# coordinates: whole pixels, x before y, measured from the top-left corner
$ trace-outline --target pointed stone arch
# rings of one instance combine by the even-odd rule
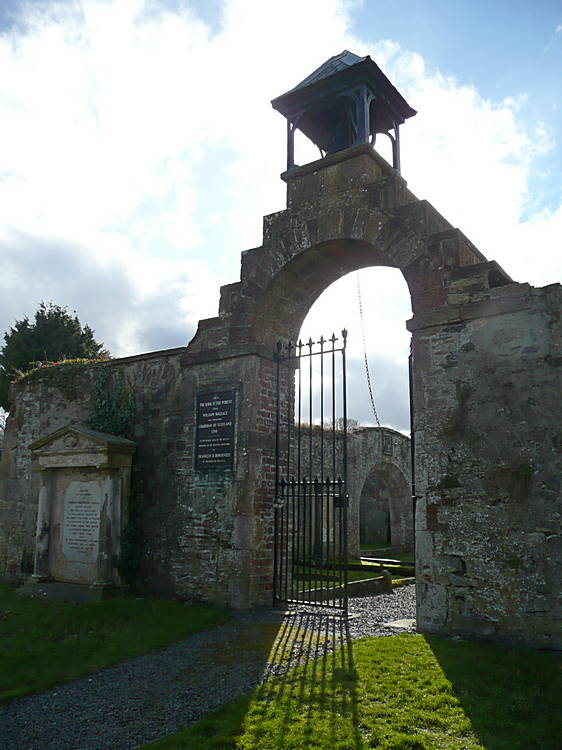
[[[373,549],[377,547],[393,547],[411,550],[413,546],[411,489],[409,479],[395,465],[382,463],[372,467],[364,482],[359,499],[359,538],[361,550],[368,544]]]
[[[411,476],[411,443],[409,438],[398,431],[385,427],[364,427],[353,430],[348,440],[349,450],[349,549],[352,557],[360,557],[361,546],[365,540],[365,522],[373,524],[373,512],[379,511],[388,513],[388,528],[384,529],[386,541],[395,546],[411,550],[413,546],[413,514]],[[381,540],[380,546],[385,546]]]

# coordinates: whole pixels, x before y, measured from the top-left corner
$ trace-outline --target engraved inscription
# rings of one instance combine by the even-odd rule
[[[229,469],[233,467],[234,446],[235,391],[222,391],[210,393],[199,394],[197,400],[197,417],[195,466],[196,470],[213,469]]]
[[[97,560],[100,522],[101,496],[101,488],[97,482],[71,482],[65,493],[63,532],[63,553],[68,561],[90,563]]]

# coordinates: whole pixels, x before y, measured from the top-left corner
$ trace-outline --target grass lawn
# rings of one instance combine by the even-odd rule
[[[225,609],[204,605],[189,606],[168,600],[146,598],[139,600],[132,597],[122,597],[100,602],[75,604],[30,598],[18,595],[8,586],[0,585],[0,698],[2,702],[86,675],[114,663],[135,657],[171,643],[199,630],[208,629],[227,620]]]
[[[297,750],[316,748],[326,750],[504,750],[559,750],[562,746],[562,655],[521,650],[507,650],[488,645],[403,634],[394,637],[345,642],[340,650],[319,659],[312,659],[286,675],[274,678],[250,694],[213,712],[177,735],[144,746],[144,750]]]

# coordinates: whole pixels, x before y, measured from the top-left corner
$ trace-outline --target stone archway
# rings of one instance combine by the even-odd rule
[[[413,549],[413,509],[411,479],[411,440],[401,433],[387,427],[363,427],[353,431],[348,438],[349,472],[349,548],[351,557],[360,557],[361,546],[367,543],[380,547],[390,545],[409,549]]]
[[[518,642],[553,643],[557,625],[540,610],[533,625],[529,625],[529,579],[515,582],[509,561],[514,559],[511,537],[516,534],[517,561],[534,560],[531,575],[552,581],[549,597],[559,590],[559,579],[545,550],[531,549],[533,543],[558,545],[560,530],[551,520],[536,533],[534,518],[548,516],[546,495],[530,481],[536,466],[547,483],[559,481],[560,467],[546,445],[557,440],[558,426],[553,420],[559,391],[560,286],[531,291],[527,284],[515,284],[495,262],[489,261],[427,202],[417,199],[407,188],[406,182],[369,145],[359,145],[281,175],[287,184],[287,210],[265,217],[263,246],[242,253],[241,281],[222,287],[218,317],[202,321],[182,360],[185,367],[212,367],[215,376],[243,378],[249,395],[240,413],[236,529],[244,544],[246,602],[267,603],[271,590],[274,415],[272,345],[277,339],[294,340],[311,305],[334,280],[359,268],[382,264],[400,269],[409,287],[414,315],[407,325],[412,333],[413,433],[416,456],[417,527],[416,531],[418,627],[425,632],[460,632],[490,636],[508,632]],[[540,399],[528,398],[530,383],[540,373]],[[516,412],[519,428],[514,432],[508,421],[498,433],[500,420]],[[517,511],[522,498],[535,508],[533,513]],[[497,596],[497,581],[503,580],[508,597]],[[513,607],[515,589],[521,606]]]
[[[378,547],[392,547],[408,550],[413,549],[412,512],[412,503],[410,483],[398,468],[390,464],[373,466],[364,483],[359,500],[359,535],[360,549],[374,549]]]
[[[156,592],[220,602],[236,607],[271,604],[273,574],[273,491],[275,476],[275,340],[295,338],[311,305],[332,281],[358,268],[382,264],[400,269],[410,289],[414,317],[406,324],[412,334],[412,405],[415,448],[417,613],[419,631],[483,637],[535,646],[561,648],[562,462],[559,405],[562,362],[562,288],[556,284],[540,289],[512,281],[495,262],[489,261],[429,204],[413,196],[402,177],[367,145],[360,145],[284,174],[288,209],[265,217],[263,246],[243,252],[240,281],[222,287],[218,316],[200,321],[196,335],[186,348],[113,361],[107,366],[131,379],[142,398],[135,425],[144,480],[145,581]],[[80,398],[72,398],[54,380],[28,379],[16,385],[17,418],[10,418],[0,469],[3,550],[2,570],[14,571],[33,545],[32,531],[36,514],[36,480],[28,445],[66,422],[87,423],[95,379],[94,368],[78,376]],[[229,425],[225,424],[228,460],[205,472],[198,463],[196,435],[201,424],[199,406],[208,398],[228,401]]]
[[[488,264],[485,258],[459,230],[455,229],[426,201],[419,200],[407,189],[406,182],[369,145],[359,145],[283,174],[288,193],[288,210],[264,217],[263,246],[242,253],[241,281],[222,287],[218,317],[202,321],[186,353],[186,363],[199,354],[221,346],[267,348],[277,339],[295,338],[310,307],[330,284],[350,272],[369,266],[384,265],[400,269],[409,287],[414,315],[445,304],[452,275],[460,267],[486,263],[486,268],[481,269],[489,286],[504,285],[512,280],[494,263]]]
[[[200,384],[212,379],[243,381],[248,397],[243,397],[239,420],[239,466],[245,478],[237,485],[234,526],[246,541],[243,555],[245,570],[240,573],[246,592],[235,597],[255,603],[267,603],[271,591],[272,539],[272,490],[274,475],[274,367],[271,354],[276,340],[295,340],[311,305],[329,285],[346,274],[363,267],[384,265],[401,269],[409,288],[415,320],[444,305],[462,267],[470,268],[470,279],[486,288],[507,284],[511,281],[495,263],[489,263],[461,232],[451,226],[428,202],[419,200],[408,190],[405,180],[368,145],[359,145],[281,175],[287,184],[287,210],[264,217],[263,246],[242,253],[240,282],[222,287],[218,316],[201,322],[181,361]],[[425,376],[414,355],[414,375]]]

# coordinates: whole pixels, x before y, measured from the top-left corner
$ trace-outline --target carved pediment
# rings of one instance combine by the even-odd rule
[[[134,451],[136,446],[134,442],[127,439],[106,433],[95,431],[81,425],[66,425],[35,441],[29,445],[30,450],[39,457],[43,466],[51,465],[56,466],[73,465],[80,464],[84,465],[110,462],[110,457],[121,456],[130,457]]]

